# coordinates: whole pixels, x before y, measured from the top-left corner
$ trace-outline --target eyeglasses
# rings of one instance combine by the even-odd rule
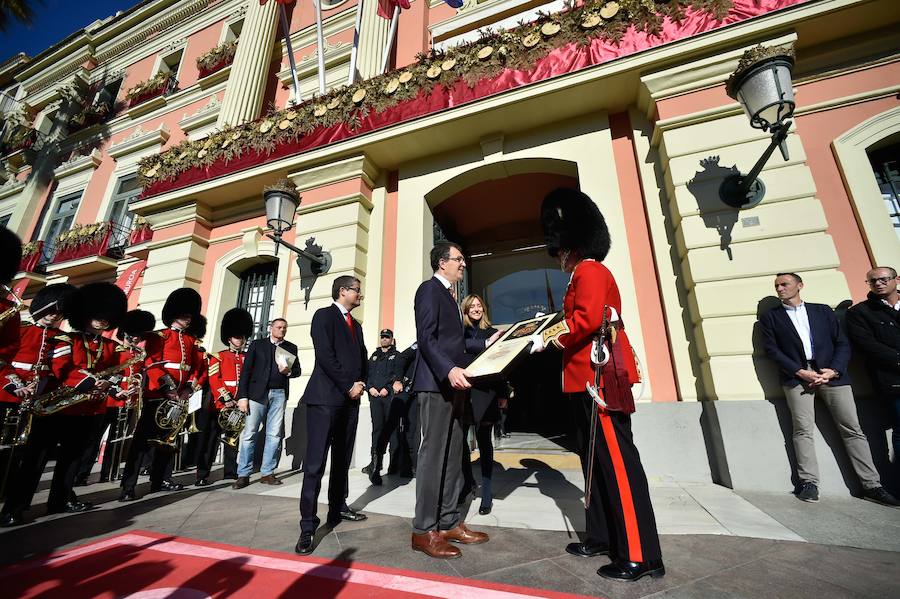
[[[870,278],[865,281],[870,285],[875,285],[881,283],[885,284],[896,278],[888,276],[889,277],[884,277]]]
[[[449,261],[455,261],[459,263],[461,263],[465,261],[465,260],[464,256],[457,256],[459,257],[454,257],[446,259]]]
[[[348,291],[352,291],[358,294],[361,293],[361,288],[359,287],[345,287]]]

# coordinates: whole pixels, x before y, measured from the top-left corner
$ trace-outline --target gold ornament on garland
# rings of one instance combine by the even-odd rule
[[[649,0],[588,0],[580,7],[567,7],[563,12],[539,16],[537,20],[508,30],[485,31],[479,40],[442,51],[435,50],[418,56],[416,62],[394,71],[346,86],[336,87],[324,95],[268,114],[256,121],[228,127],[212,134],[204,141],[184,141],[161,153],[142,159],[139,171],[141,184],[145,189],[161,181],[174,179],[187,170],[219,161],[229,161],[252,151],[266,155],[282,144],[294,142],[316,129],[344,124],[352,131],[359,128],[367,114],[383,112],[401,103],[430,94],[438,84],[448,88],[461,81],[471,86],[509,70],[529,71],[552,50],[571,44],[586,45],[596,38],[617,45],[630,27],[652,36],[660,34],[665,18],[678,23],[685,15],[687,9],[702,11],[719,20],[725,17],[733,5],[733,0],[671,0],[664,2]],[[151,86],[142,85],[141,93]]]

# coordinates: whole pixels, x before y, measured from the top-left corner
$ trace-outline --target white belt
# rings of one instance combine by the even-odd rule
[[[15,368],[23,370],[28,370],[32,368],[33,364],[29,363],[25,363],[16,361],[14,361],[10,364]]]
[[[229,386],[234,387],[237,385],[237,381],[223,381],[223,383],[225,386]]]
[[[173,362],[163,363],[163,367],[167,369],[179,370],[180,371],[182,370],[186,372],[191,368],[185,364],[182,369],[182,364]]]

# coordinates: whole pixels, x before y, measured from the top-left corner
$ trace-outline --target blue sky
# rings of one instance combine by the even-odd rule
[[[8,31],[0,33],[0,63],[19,52],[25,52],[30,56],[34,56],[78,30],[86,26],[95,20],[105,18],[121,10],[125,10],[137,4],[139,0],[44,0],[33,2],[36,14],[33,25],[29,28],[14,20]]]

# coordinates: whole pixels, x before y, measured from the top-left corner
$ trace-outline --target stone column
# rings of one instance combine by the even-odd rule
[[[365,0],[364,2],[357,62],[358,80],[363,80],[379,74],[384,48],[387,42],[391,21],[377,15],[378,4],[377,0]]]
[[[235,125],[255,119],[260,115],[266,86],[266,76],[268,72],[275,42],[279,6],[277,2],[268,2],[262,6],[256,0],[249,0],[248,7],[231,70],[230,76],[217,122],[217,126]]]

